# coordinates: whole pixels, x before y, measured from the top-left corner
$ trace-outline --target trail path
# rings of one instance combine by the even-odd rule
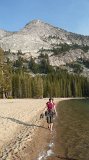
[[[0,160],[19,160],[21,159],[17,157],[17,152],[24,149],[25,148],[27,143],[30,142],[31,142],[33,135],[34,137],[35,131],[39,128],[46,128],[41,124],[42,122],[42,120],[40,120],[40,114],[45,106],[45,105],[48,100],[48,98],[44,98],[46,99],[0,99]],[[55,101],[56,103],[64,99],[55,98]]]

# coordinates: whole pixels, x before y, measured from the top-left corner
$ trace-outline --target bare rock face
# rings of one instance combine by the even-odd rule
[[[4,31],[5,30],[0,30],[0,40],[5,37],[10,36],[8,35],[12,34],[12,32]]]
[[[37,53],[38,50],[43,47],[44,48],[48,48],[52,47],[49,45],[51,44],[46,41],[44,41],[44,35],[49,36],[53,29],[55,31],[53,31],[56,35],[56,32],[54,28],[55,27],[50,27],[50,25],[46,24],[45,24],[42,22],[38,20],[35,20],[28,24],[21,30],[19,32],[15,32],[10,34],[7,32],[2,31],[0,38],[0,44],[1,48],[2,48],[7,51],[8,51],[10,48],[11,52],[16,52],[21,49],[22,53],[31,52],[32,54]],[[5,36],[6,33],[7,33],[9,34]]]
[[[17,32],[10,32],[2,30],[0,30],[0,47],[6,51],[10,50],[10,51],[14,53],[12,56],[12,60],[14,55],[14,58],[16,54],[16,57],[19,50],[22,52],[24,60],[25,59],[29,59],[30,56],[36,57],[37,58],[40,53],[39,50],[43,48],[44,49],[47,51],[48,50],[48,52],[46,52],[49,56],[50,64],[54,66],[57,66],[64,65],[67,63],[71,63],[72,61],[76,61],[79,57],[81,58],[85,56],[88,60],[89,58],[89,53],[85,53],[81,50],[78,49],[74,50],[70,50],[70,51],[65,53],[65,55],[58,56],[52,55],[49,51],[50,50],[57,45],[66,43],[67,44],[71,45],[72,44],[85,45],[89,46],[89,36],[85,36],[69,32],[68,32],[64,30],[53,26],[49,24],[43,22],[39,20],[34,20],[27,24],[26,24],[24,28]]]
[[[11,52],[16,52],[21,49],[22,53],[31,52],[33,55],[34,51],[36,54],[38,50],[43,47],[47,49],[52,48],[52,44],[56,44],[65,43],[69,44],[74,43],[81,44],[85,44],[89,45],[89,37],[85,36],[83,36],[68,32],[59,28],[53,26],[49,24],[43,22],[39,20],[33,20],[24,27],[24,28],[17,32],[9,32],[2,30],[0,30],[0,47],[7,51],[8,51],[10,48]]]

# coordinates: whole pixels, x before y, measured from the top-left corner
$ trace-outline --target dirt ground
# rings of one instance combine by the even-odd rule
[[[43,121],[39,128],[37,128],[37,131],[36,129],[35,134],[32,139],[31,142],[27,142],[25,146],[26,147],[22,149],[24,150],[22,150],[17,154],[16,155],[17,159],[15,160],[21,160],[19,159],[24,160],[37,160],[37,157],[38,159],[40,153],[47,149],[47,146],[50,141],[52,135],[51,134],[48,128],[46,121]]]

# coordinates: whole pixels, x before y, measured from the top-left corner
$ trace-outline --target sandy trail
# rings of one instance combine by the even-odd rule
[[[39,143],[40,145],[41,149],[43,144],[43,150],[47,141],[45,138],[45,137],[49,136],[49,133],[46,122],[45,120],[40,119],[40,112],[41,114],[43,110],[46,105],[45,105],[48,100],[48,98],[44,98],[46,99],[0,99],[0,160],[29,160],[33,160],[35,148],[39,148]],[[55,98],[54,100],[56,104],[61,101],[63,100],[74,99],[72,98]],[[37,156],[39,152],[39,149],[36,154],[35,152],[35,156]],[[41,138],[42,142],[44,139],[44,145],[40,140]],[[29,155],[31,155],[30,159],[29,159]]]
[[[41,124],[40,116],[39,116],[45,106],[45,105],[48,100],[48,97],[46,100],[46,98],[44,99],[1,99],[0,102],[0,159],[3,160],[10,160],[17,159],[16,157],[12,159],[12,155],[15,155],[18,151],[23,149],[24,147],[25,149],[25,144],[28,140],[29,143],[31,141],[36,129],[42,127]],[[55,101],[56,103],[64,99],[55,98]]]

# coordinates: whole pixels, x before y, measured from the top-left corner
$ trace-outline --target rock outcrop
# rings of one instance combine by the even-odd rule
[[[40,53],[48,54],[50,63],[53,66],[58,66],[65,65],[68,63],[74,62],[81,58],[88,60],[89,60],[89,51],[85,52],[80,48],[81,49],[75,48],[77,49],[71,49],[68,51],[66,51],[62,54],[58,54],[56,55],[52,52],[53,48],[57,48],[57,45],[60,49],[60,44],[66,44],[70,45],[70,46],[75,44],[83,46],[89,46],[89,36],[86,36],[69,32],[66,31],[57,27],[55,27],[47,23],[45,23],[39,20],[34,20],[27,24],[26,24],[24,28],[17,32],[10,32],[2,30],[0,30],[0,47],[5,51],[9,51],[9,49],[11,54],[8,55],[8,57],[12,60],[17,59],[18,57],[18,51],[22,52],[21,53],[21,56],[28,61],[31,56],[36,58],[37,59]],[[43,52],[42,53],[42,48],[45,51]]]

